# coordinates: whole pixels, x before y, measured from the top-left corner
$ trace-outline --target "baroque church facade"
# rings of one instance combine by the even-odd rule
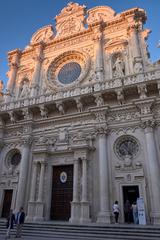
[[[147,223],[160,224],[160,183],[159,179],[160,173],[160,104],[160,67],[158,63],[150,63],[146,40],[150,31],[143,27],[146,20],[146,12],[139,8],[133,8],[117,14],[113,9],[107,6],[99,6],[86,10],[86,6],[75,3],[70,3],[55,17],[56,23],[55,28],[50,25],[45,26],[34,33],[29,44],[23,51],[18,49],[8,52],[8,59],[9,65],[7,91],[3,93],[3,83],[0,84],[0,136],[1,140],[0,161],[0,217],[5,217],[11,207],[16,210],[23,206],[26,212],[28,221],[66,220],[72,223],[84,223],[89,222],[112,223],[112,205],[115,200],[119,201],[121,212],[120,221],[125,222],[123,211],[125,200],[134,201],[143,196],[145,207]]]

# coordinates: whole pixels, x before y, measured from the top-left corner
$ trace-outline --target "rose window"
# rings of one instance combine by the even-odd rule
[[[75,81],[80,76],[81,72],[81,66],[76,62],[70,62],[66,64],[60,69],[60,70],[58,74],[58,80],[63,84],[69,84]]]
[[[123,159],[125,159],[128,155],[131,158],[135,158],[139,152],[140,150],[140,145],[137,139],[132,136],[128,135],[124,136],[123,136],[117,139],[114,145],[114,151],[118,158]]]

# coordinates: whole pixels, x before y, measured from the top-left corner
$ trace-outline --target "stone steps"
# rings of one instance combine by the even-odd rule
[[[82,225],[75,225],[68,223],[47,222],[43,223],[34,223],[36,222],[30,223],[26,222],[23,227],[23,235],[26,236],[38,238],[51,239],[70,240],[68,239],[75,240],[79,240],[83,239],[88,240],[105,240],[103,239],[113,240],[160,240],[160,226],[153,226],[149,225],[145,226],[135,225],[120,225],[122,224],[116,225],[111,224],[109,225],[92,224]],[[6,234],[5,224],[4,220],[0,220],[0,234]]]

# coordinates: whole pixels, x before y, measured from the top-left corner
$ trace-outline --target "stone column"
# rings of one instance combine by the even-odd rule
[[[23,149],[22,152],[22,156],[20,166],[19,180],[18,184],[18,188],[16,200],[16,210],[20,210],[18,209],[22,206],[24,206],[26,198],[26,188],[28,172],[29,158],[30,148],[31,140],[31,136],[27,137],[22,140],[24,143]]]
[[[36,188],[37,172],[37,162],[34,161],[33,163],[33,167],[32,180],[30,184],[31,184],[30,200],[28,204],[28,210],[26,220],[28,221],[32,221],[34,216],[35,216],[35,200]]]
[[[159,204],[160,196],[160,179],[159,181],[160,173],[160,169],[159,162],[157,154],[156,145],[154,134],[154,131],[152,123],[147,122],[146,124],[145,122],[145,132],[147,151],[147,162],[148,170],[150,178],[150,181],[148,181],[149,186],[150,190],[151,208],[151,215],[152,223],[155,224],[160,224],[160,202]]]
[[[73,181],[73,201],[71,203],[71,218],[68,220],[72,223],[74,223],[79,222],[80,216],[80,205],[78,192],[79,190],[79,185],[78,181],[79,171],[79,158],[75,158],[74,162],[74,166]]]
[[[81,215],[80,222],[82,223],[89,222],[91,221],[89,217],[89,204],[87,196],[87,188],[88,184],[87,177],[87,160],[84,156],[84,158],[82,158],[82,190],[81,207]]]
[[[33,171],[31,185],[31,191],[30,198],[30,202],[34,202],[35,200],[35,196],[36,186],[37,172],[37,162],[33,162]]]
[[[43,197],[43,192],[44,178],[45,166],[45,162],[43,161],[40,162],[41,164],[40,179],[39,183],[38,198],[37,202],[42,202],[43,200],[42,195]]]
[[[102,39],[102,31],[101,33],[100,29],[95,29],[94,38],[93,36],[94,43],[94,47],[95,63],[95,69],[96,79],[99,81],[103,81],[103,69],[104,71],[103,64],[103,56]]]
[[[109,172],[107,154],[107,143],[105,131],[102,130],[104,129],[101,129],[98,135],[98,141],[99,163],[99,188],[100,206],[100,210],[97,218],[97,222],[99,222],[110,223],[111,219],[110,207],[109,200],[110,197],[109,192]]]
[[[44,220],[43,213],[44,207],[43,198],[44,182],[45,166],[45,161],[40,161],[41,165],[40,176],[39,184],[38,193],[38,198],[36,204],[36,213],[34,219],[36,221],[42,221]]]
[[[40,78],[41,66],[43,59],[43,45],[42,43],[40,44],[39,45],[35,47],[35,56],[33,58],[35,62],[35,67],[32,80],[31,87],[31,97],[35,97],[37,93],[39,82],[40,79],[38,78]]]
[[[17,72],[18,70],[19,62],[21,54],[21,51],[18,49],[17,49],[13,51],[8,54],[11,59],[9,63],[10,69],[8,73],[9,81],[8,79],[7,86],[7,93],[5,99],[6,102],[9,102],[11,99],[13,92],[15,84]]]
[[[136,57],[141,57],[141,53],[139,44],[139,40],[138,31],[134,25],[130,30],[131,31],[131,35],[133,50],[133,56]]]
[[[134,25],[132,27],[131,25],[130,32],[132,44],[132,50],[133,48],[132,53],[134,58],[133,65],[133,72],[135,73],[139,73],[143,71],[143,66],[142,62],[143,63],[141,51],[140,47],[139,32],[139,27]]]

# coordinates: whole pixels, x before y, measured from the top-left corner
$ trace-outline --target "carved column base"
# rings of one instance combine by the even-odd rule
[[[72,201],[71,204],[71,218],[70,216],[69,222],[74,223],[79,223],[80,221],[80,204],[81,203],[77,202]]]
[[[91,220],[89,214],[89,202],[87,201],[83,202],[81,202],[81,213],[80,222],[82,223],[86,223],[91,222]]]
[[[43,213],[44,207],[44,203],[42,202],[36,202],[36,206],[35,215],[33,219],[35,221],[44,221]]]
[[[111,223],[111,213],[106,211],[104,212],[100,212],[98,215],[97,219],[97,223],[109,223],[107,224]]]
[[[28,212],[25,220],[28,222],[31,221],[33,221],[33,219],[35,215],[36,206],[36,202],[29,202],[28,205]]]
[[[160,223],[160,212],[152,212],[151,215],[151,223],[155,225],[159,225]]]

